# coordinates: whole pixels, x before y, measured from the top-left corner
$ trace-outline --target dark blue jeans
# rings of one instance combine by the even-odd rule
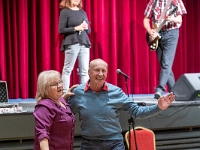
[[[83,139],[81,143],[81,149],[79,150],[125,150],[125,148],[123,140],[95,140]]]
[[[174,75],[172,71],[172,68],[176,51],[177,43],[178,43],[179,33],[179,29],[171,29],[173,30],[165,31],[160,33],[161,37],[161,38],[159,41],[159,43],[158,48],[156,52],[157,52],[158,59],[160,63],[161,68],[159,84],[156,88],[159,88],[165,91],[165,87],[167,84],[170,91],[173,86],[174,86],[175,82]]]

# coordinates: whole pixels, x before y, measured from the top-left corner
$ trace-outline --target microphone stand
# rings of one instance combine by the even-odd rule
[[[136,139],[136,133],[134,127],[134,121],[133,117],[130,117],[130,119],[128,119],[129,127],[129,150],[131,147],[131,131],[130,133],[131,128],[131,124],[132,124],[132,128],[134,133],[134,138],[135,146],[136,150],[138,150]],[[128,79],[125,75],[125,79],[127,94],[129,98],[128,84],[127,79]]]

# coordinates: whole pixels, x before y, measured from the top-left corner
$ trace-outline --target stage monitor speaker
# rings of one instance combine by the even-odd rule
[[[172,91],[175,95],[175,100],[178,101],[191,101],[200,100],[200,73],[188,73],[181,75],[177,81],[176,82],[172,89]]]
[[[0,103],[4,102],[8,102],[8,95],[7,86],[7,82],[5,81],[0,81]]]

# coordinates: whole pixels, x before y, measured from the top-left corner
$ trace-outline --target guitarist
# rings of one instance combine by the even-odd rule
[[[157,87],[155,87],[155,91],[154,98],[157,99],[161,96],[166,92],[166,90],[165,86],[167,85],[169,90],[170,91],[173,86],[174,86],[175,82],[174,76],[172,71],[172,67],[175,55],[177,45],[179,36],[179,27],[181,26],[182,22],[182,15],[187,13],[184,5],[182,1],[183,0],[149,0],[149,2],[144,13],[145,16],[143,21],[144,27],[148,33],[151,37],[155,38],[158,36],[160,37],[158,41],[158,46],[156,50],[156,51],[161,68],[159,83]],[[165,20],[165,24],[163,24],[159,33],[157,33],[155,27],[154,29],[154,24],[161,23],[163,20]],[[168,10],[173,6],[177,6],[177,11],[171,15],[167,17],[167,10]],[[152,22],[152,27],[150,24],[150,19]],[[162,13],[164,10],[164,16]]]

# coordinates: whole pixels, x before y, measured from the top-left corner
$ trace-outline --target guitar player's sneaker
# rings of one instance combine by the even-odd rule
[[[159,88],[156,88],[155,91],[154,97],[155,99],[159,99],[164,93],[164,91]]]

